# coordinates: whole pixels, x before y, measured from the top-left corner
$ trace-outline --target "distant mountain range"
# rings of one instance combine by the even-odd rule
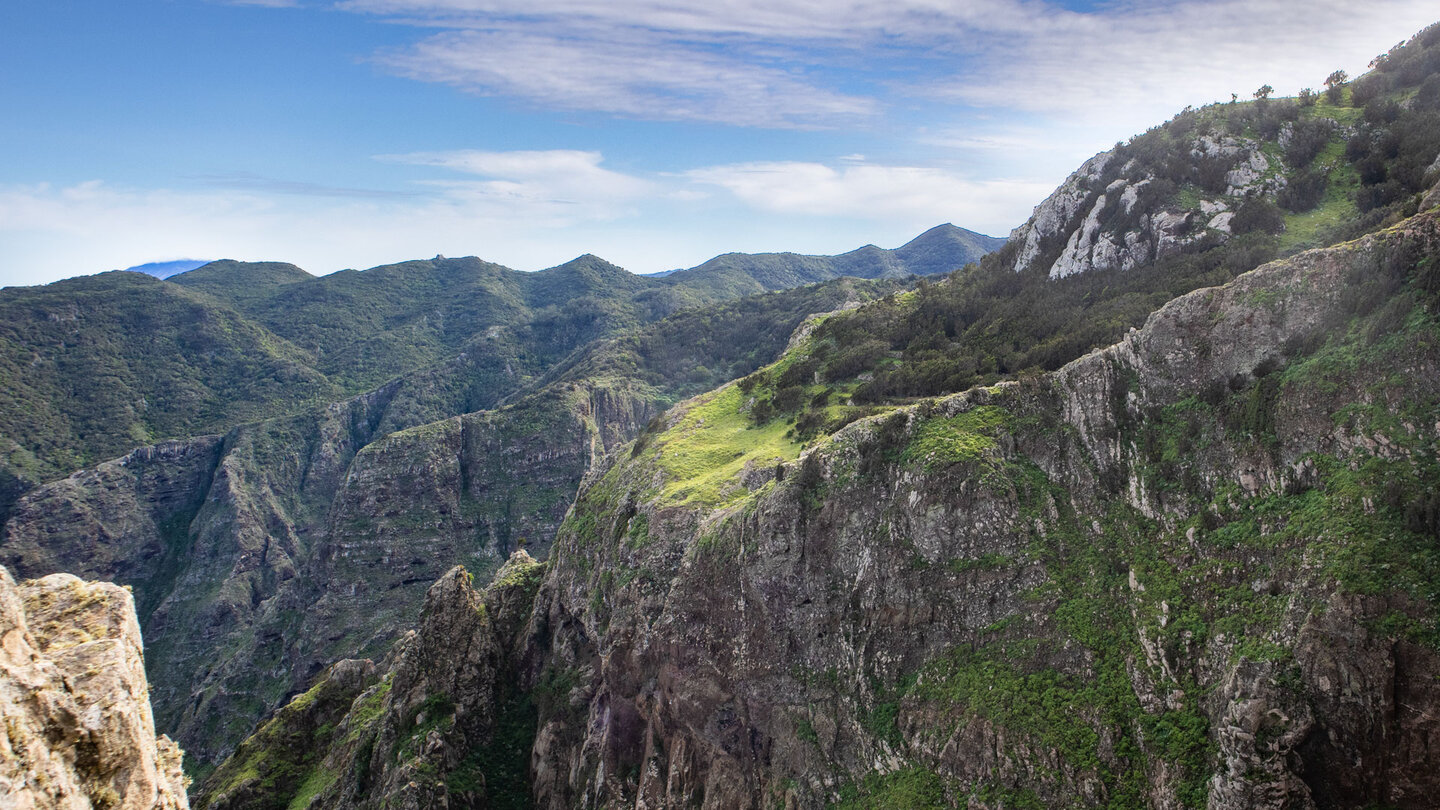
[[[928,275],[948,272],[1000,247],[1007,240],[978,233],[946,223],[929,230],[897,249],[889,250],[870,244],[846,253],[832,256],[789,253],[730,253],[719,256],[693,268],[680,268],[638,275],[650,278],[661,278],[694,271],[720,275],[736,270],[757,278],[764,276],[769,278],[768,287],[778,283],[786,276],[807,279],[797,283],[810,283],[843,275],[864,278],[900,277],[907,274]],[[209,260],[184,259],[164,262],[152,262],[125,268],[125,272],[139,272],[165,280],[213,263]],[[796,286],[793,282],[782,286]]]
[[[290,263],[178,260],[0,292],[0,423],[0,521],[19,492],[151,442],[228,429],[237,424],[293,412],[304,403],[349,397],[406,374],[468,356],[468,363],[487,366],[474,383],[455,390],[435,417],[487,408],[588,341],[690,308],[847,276],[874,279],[946,272],[974,261],[1004,241],[944,224],[893,251],[869,246],[838,256],[731,253],[661,278],[638,276],[590,254],[546,270],[525,273],[474,258],[433,258],[315,277]]]
[[[650,277],[663,277],[692,272],[718,272],[723,268],[740,268],[754,276],[782,274],[788,271],[800,274],[815,273],[820,266],[830,269],[817,272],[837,272],[842,275],[870,278],[904,275],[931,275],[956,269],[953,263],[957,256],[972,255],[979,256],[998,249],[1007,240],[978,233],[947,223],[932,228],[893,251],[870,244],[846,253],[832,256],[789,253],[730,253],[721,255],[693,268],[680,268],[643,275]]]

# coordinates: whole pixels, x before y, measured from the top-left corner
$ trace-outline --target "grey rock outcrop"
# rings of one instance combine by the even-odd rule
[[[0,715],[4,716],[5,734],[0,736],[0,806],[8,808],[113,808],[117,810],[182,810],[188,807],[181,765],[182,752],[168,737],[156,735],[149,703],[139,627],[130,592],[107,582],[84,582],[72,576],[59,574],[19,584],[0,566]]]
[[[1249,198],[1273,198],[1287,183],[1283,161],[1266,155],[1264,142],[1251,138],[1209,133],[1190,135],[1183,145],[1172,147],[1184,152],[1185,162],[1197,165],[1213,164],[1223,169],[1223,179],[1214,193],[1197,192],[1195,200],[1185,203],[1175,196],[1173,182],[1164,193],[1158,191],[1166,181],[1131,155],[1127,145],[1091,157],[1036,209],[1029,220],[1011,232],[1011,242],[1016,245],[1012,267],[1017,272],[1045,272],[1052,280],[1095,270],[1131,270],[1186,251],[1224,242],[1232,236],[1231,220],[1240,203]]]

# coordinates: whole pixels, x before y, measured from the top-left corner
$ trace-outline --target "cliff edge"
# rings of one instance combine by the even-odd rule
[[[140,630],[131,592],[108,582],[86,582],[65,573],[18,583],[0,566],[0,713],[4,716],[5,734],[0,735],[0,806],[11,808],[110,808],[124,810],[188,808],[180,748],[166,736],[156,737],[144,668]]]

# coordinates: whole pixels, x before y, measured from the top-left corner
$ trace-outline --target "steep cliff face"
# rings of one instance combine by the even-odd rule
[[[807,446],[780,422],[757,426],[744,415],[758,401],[735,383],[677,407],[581,491],[544,568],[517,556],[483,595],[455,570],[430,589],[421,623],[384,665],[346,664],[346,688],[332,672],[244,748],[204,788],[211,807],[808,807],[1426,808],[1440,785],[1434,712],[1440,709],[1440,299],[1440,210],[1367,238],[1265,266],[1226,285],[1177,298],[1118,344],[1051,373],[877,412]],[[306,739],[320,739],[304,768],[283,773],[273,765]]]
[[[182,752],[168,737],[156,735],[149,705],[139,626],[129,592],[110,583],[82,581],[70,575],[56,575],[17,584],[4,568],[0,568],[0,704],[6,731],[0,738],[0,805],[19,808],[109,808],[175,810],[188,807],[181,765]]]
[[[429,587],[418,628],[404,636],[380,668],[368,661],[344,661],[329,670],[316,685],[281,710],[201,787],[195,806],[215,809],[275,807],[353,808],[515,807],[528,805],[527,766],[536,713],[530,695],[518,689],[523,633],[545,565],[517,550],[484,591],[473,588],[471,574],[457,566]]]
[[[389,398],[382,392],[313,411],[309,415],[239,427],[223,437],[208,437],[141,450],[123,459],[36,489],[20,501],[4,531],[3,560],[23,576],[38,576],[59,570],[115,579],[135,586],[149,644],[147,653],[160,726],[196,743],[202,763],[213,754],[207,745],[229,746],[252,727],[255,718],[289,687],[268,675],[256,677],[205,714],[204,723],[210,728],[234,730],[203,742],[182,718],[213,671],[223,670],[232,656],[253,654],[269,635],[255,632],[270,601],[303,563],[355,452],[366,443]]]
[[[562,532],[530,626],[534,682],[575,684],[566,697],[542,708],[532,762],[536,803],[544,807],[954,806],[1347,807],[1429,807],[1436,789],[1436,728],[1427,720],[1440,704],[1435,601],[1440,574],[1439,472],[1434,461],[1440,422],[1440,333],[1434,314],[1440,223],[1432,213],[1370,238],[1266,266],[1224,287],[1198,291],[1170,303],[1121,343],[1048,375],[901,408],[856,423],[791,460],[787,447],[762,451],[729,489],[703,490],[677,471],[676,451],[709,447],[700,436],[726,427],[714,410],[725,389],[671,415],[671,428],[583,492]]]
[[[35,489],[20,499],[0,541],[0,562],[29,577],[65,570],[133,585],[146,633],[157,720],[184,743],[199,775],[224,759],[264,715],[304,688],[334,660],[381,654],[411,622],[429,585],[455,563],[487,575],[521,545],[543,556],[582,479],[600,457],[633,435],[674,392],[704,390],[733,368],[744,374],[783,349],[785,338],[805,314],[892,291],[897,285],[843,281],[683,314],[578,353],[541,380],[530,382],[506,367],[504,334],[445,364],[403,377],[364,395],[290,417],[241,426],[219,436],[165,443]],[[692,340],[701,324],[712,331],[705,340]]]
[[[482,572],[493,572],[511,548],[529,543],[543,553],[593,458],[635,432],[652,414],[651,403],[626,389],[563,385],[499,411],[474,414],[377,437],[370,431],[385,418],[391,398],[375,394],[300,417],[239,428],[228,435],[151,448],[37,490],[23,498],[5,532],[4,559],[27,576],[65,569],[135,584],[150,640],[148,656],[159,722],[186,742],[198,764],[220,762],[268,710],[307,685],[333,660],[383,653],[413,619],[428,587],[450,566],[462,562]]]

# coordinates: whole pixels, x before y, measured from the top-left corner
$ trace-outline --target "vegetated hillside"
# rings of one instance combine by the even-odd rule
[[[290,264],[218,261],[175,276],[166,285],[138,274],[114,273],[37,287],[0,290],[0,377],[6,384],[0,398],[0,521],[23,490],[155,441],[224,431],[244,422],[297,412],[307,405],[358,395],[404,375],[432,369],[430,386],[445,405],[413,416],[424,421],[490,408],[590,341],[647,323],[683,309],[850,274],[867,277],[946,271],[967,263],[997,241],[944,225],[894,252],[870,248],[865,261],[847,257],[806,257],[806,271],[779,275],[758,267],[650,278],[635,276],[592,255],[529,274],[472,258],[417,261],[315,277]]]
[[[268,281],[281,265],[265,266],[267,282],[248,284],[253,275],[205,268],[176,277],[176,283],[197,285],[230,302],[281,336],[318,354],[320,370],[347,385],[374,386],[402,372],[438,362],[485,339],[492,353],[496,339],[512,342],[511,359],[518,375],[533,375],[590,340],[691,307],[843,277],[888,278],[949,272],[998,247],[1003,241],[947,225],[937,227],[895,251],[869,247],[838,256],[726,254],[700,266],[661,277],[637,276],[590,254],[559,266],[533,273],[521,273],[473,258],[415,261],[363,271],[346,271],[293,283]]]
[[[315,356],[257,325],[212,298],[142,274],[118,272],[68,280],[43,287],[0,290],[0,453],[0,520],[22,489],[166,437],[197,433],[264,417],[338,394],[334,385],[314,368]]]
[[[1208,807],[1212,808],[1431,807],[1436,788],[1440,612],[1440,207],[1354,242],[1293,257],[1169,302],[1121,342],[1049,373],[881,410],[807,444],[779,422],[755,428],[748,414],[759,402],[734,383],[678,406],[581,491],[546,564],[519,553],[483,593],[457,568],[431,587],[419,626],[380,667],[344,662],[281,712],[198,792],[198,807],[798,807]],[[815,329],[765,373],[781,377],[808,351]],[[811,376],[807,397],[828,392]]]
[[[1422,193],[1440,177],[1440,27],[1432,27],[1381,59],[1377,70],[1338,88],[1334,102],[1325,91],[1306,100],[1272,99],[1187,110],[1169,122],[1088,161],[1039,207],[1006,246],[972,267],[895,302],[874,305],[858,316],[825,324],[808,365],[859,404],[876,404],[957,391],[1031,370],[1055,370],[1090,349],[1116,341],[1162,303],[1193,289],[1222,283],[1272,258],[1348,239],[1395,222],[1419,209]],[[762,387],[763,399],[779,392]],[[779,408],[795,415],[797,404]]]
[[[251,312],[257,308],[263,309],[265,303],[275,296],[282,286],[314,280],[313,276],[293,264],[277,262],[241,262],[230,260],[220,260],[207,263],[169,278],[175,283],[190,289],[206,292],[242,311]]]
[[[511,382],[509,404],[491,411],[460,411],[496,361],[484,342],[451,362],[406,375],[364,395],[212,435],[162,443],[36,488],[19,499],[0,539],[0,559],[26,577],[68,570],[133,586],[148,644],[146,656],[159,725],[182,741],[198,774],[222,760],[267,712],[304,687],[328,664],[340,658],[380,654],[411,621],[429,584],[456,562],[487,575],[517,546],[544,554],[582,479],[603,454],[632,437],[660,408],[774,360],[805,316],[863,302],[904,288],[905,282],[843,280],[685,311],[581,350],[543,379]]]
[[[438,363],[484,339],[490,352],[503,352],[512,362],[517,376],[531,374],[598,335],[648,320],[645,303],[636,300],[637,293],[659,285],[590,255],[537,273],[524,273],[473,258],[415,261],[358,271],[350,270],[293,283],[271,285],[264,295],[253,296],[254,288],[237,284],[245,299],[231,292],[229,300],[271,331],[315,353],[319,369],[354,392],[374,387],[399,374]],[[174,279],[178,284],[190,284],[186,273]],[[212,294],[222,294],[215,284],[208,285]]]
[[[303,697],[199,794],[201,805],[347,807],[466,805],[569,807],[1430,807],[1435,792],[1440,573],[1440,385],[1440,189],[1364,209],[1362,177],[1327,240],[1375,229],[1370,236],[1236,274],[1293,245],[1232,224],[1279,189],[1203,197],[1187,218],[1202,236],[1160,228],[1195,189],[1143,196],[1162,176],[1106,178],[1094,160],[1046,203],[999,256],[934,285],[812,322],[776,365],[670,410],[582,489],[541,574],[524,556],[483,595],[454,571],[433,588],[418,632],[382,666],[316,715]],[[1338,91],[1333,117],[1353,119],[1345,139],[1385,140],[1412,107],[1378,130],[1345,103],[1368,77]],[[1165,133],[1178,177],[1211,152],[1186,146],[1190,132]],[[1100,236],[1134,248],[1135,265],[1097,263]],[[1412,65],[1436,45],[1427,31],[1385,61]],[[1278,110],[1275,100],[1206,112],[1230,122]],[[959,367],[989,350],[996,365],[951,370],[920,386],[947,351]],[[1001,304],[1015,302],[981,332],[974,300]],[[1087,355],[1084,346],[1109,334],[1121,342]],[[1244,158],[1266,185],[1290,172],[1259,168]],[[1415,76],[1386,86],[1398,105]],[[1109,227],[1112,202],[1136,223]],[[1045,341],[1051,361],[1025,361]],[[1022,263],[1032,233],[1040,251]]]

